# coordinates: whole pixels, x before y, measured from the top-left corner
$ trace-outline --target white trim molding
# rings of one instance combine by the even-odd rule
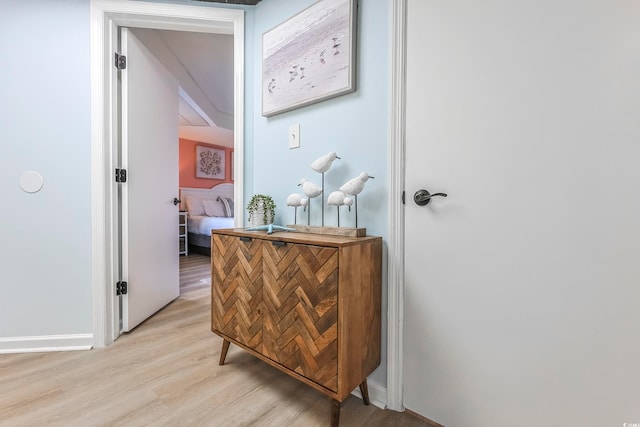
[[[403,352],[404,340],[404,246],[405,228],[404,205],[402,201],[405,182],[405,122],[406,100],[406,18],[407,0],[393,0],[391,13],[392,21],[391,27],[390,78],[391,82],[390,107],[389,191],[388,212],[389,221],[388,262],[388,314],[387,367],[387,408],[396,411],[403,411],[403,386],[404,364]]]
[[[105,346],[113,342],[119,334],[118,311],[118,300],[115,296],[115,285],[118,268],[119,249],[115,232],[118,228],[117,189],[113,181],[113,171],[117,164],[118,124],[118,98],[112,61],[116,40],[117,28],[122,26],[234,35],[234,148],[235,200],[243,200],[244,152],[244,32],[244,10],[195,5],[164,4],[124,0],[91,0],[90,10],[91,59],[91,178],[92,244],[93,316],[93,345],[97,347]],[[243,223],[242,203],[235,205],[236,225]]]
[[[85,350],[91,350],[94,338],[92,334],[71,334],[67,335],[30,336],[16,337],[0,338],[0,354],[39,352],[68,351]]]
[[[370,403],[377,407],[381,409],[385,409],[387,407],[386,403],[387,399],[387,389],[382,385],[377,382],[370,380],[367,380],[367,385],[369,396]],[[351,394],[361,399],[363,399],[359,388],[358,386]]]

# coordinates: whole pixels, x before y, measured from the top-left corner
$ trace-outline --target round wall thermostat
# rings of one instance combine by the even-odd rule
[[[21,175],[20,180],[20,186],[22,190],[28,193],[33,193],[37,192],[42,188],[43,184],[43,177],[38,172],[34,171],[26,171]]]

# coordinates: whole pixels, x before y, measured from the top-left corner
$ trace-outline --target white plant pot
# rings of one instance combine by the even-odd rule
[[[255,211],[251,216],[250,221],[250,227],[256,227],[273,223],[273,212],[267,212],[267,218],[268,222],[266,224],[264,221],[264,208],[262,203],[260,203]]]

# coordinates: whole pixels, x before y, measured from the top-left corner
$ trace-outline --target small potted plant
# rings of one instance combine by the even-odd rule
[[[271,224],[273,222],[276,206],[272,197],[267,195],[257,194],[251,198],[247,207],[249,214],[249,222],[251,227]]]

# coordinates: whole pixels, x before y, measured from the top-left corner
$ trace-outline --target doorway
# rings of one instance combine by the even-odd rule
[[[117,43],[117,27],[134,27],[220,34],[232,34],[234,38],[234,159],[235,182],[234,200],[243,200],[243,178],[244,82],[244,11],[237,9],[222,9],[211,7],[116,1],[92,0],[91,7],[92,165],[92,230],[93,252],[92,256],[94,347],[101,347],[112,343],[119,334],[118,315],[118,299],[116,295],[116,285],[118,273],[119,246],[117,240],[118,219],[117,186],[112,176],[117,165],[118,110],[117,75],[112,59]],[[243,213],[238,202],[234,213],[236,225],[243,223]]]

